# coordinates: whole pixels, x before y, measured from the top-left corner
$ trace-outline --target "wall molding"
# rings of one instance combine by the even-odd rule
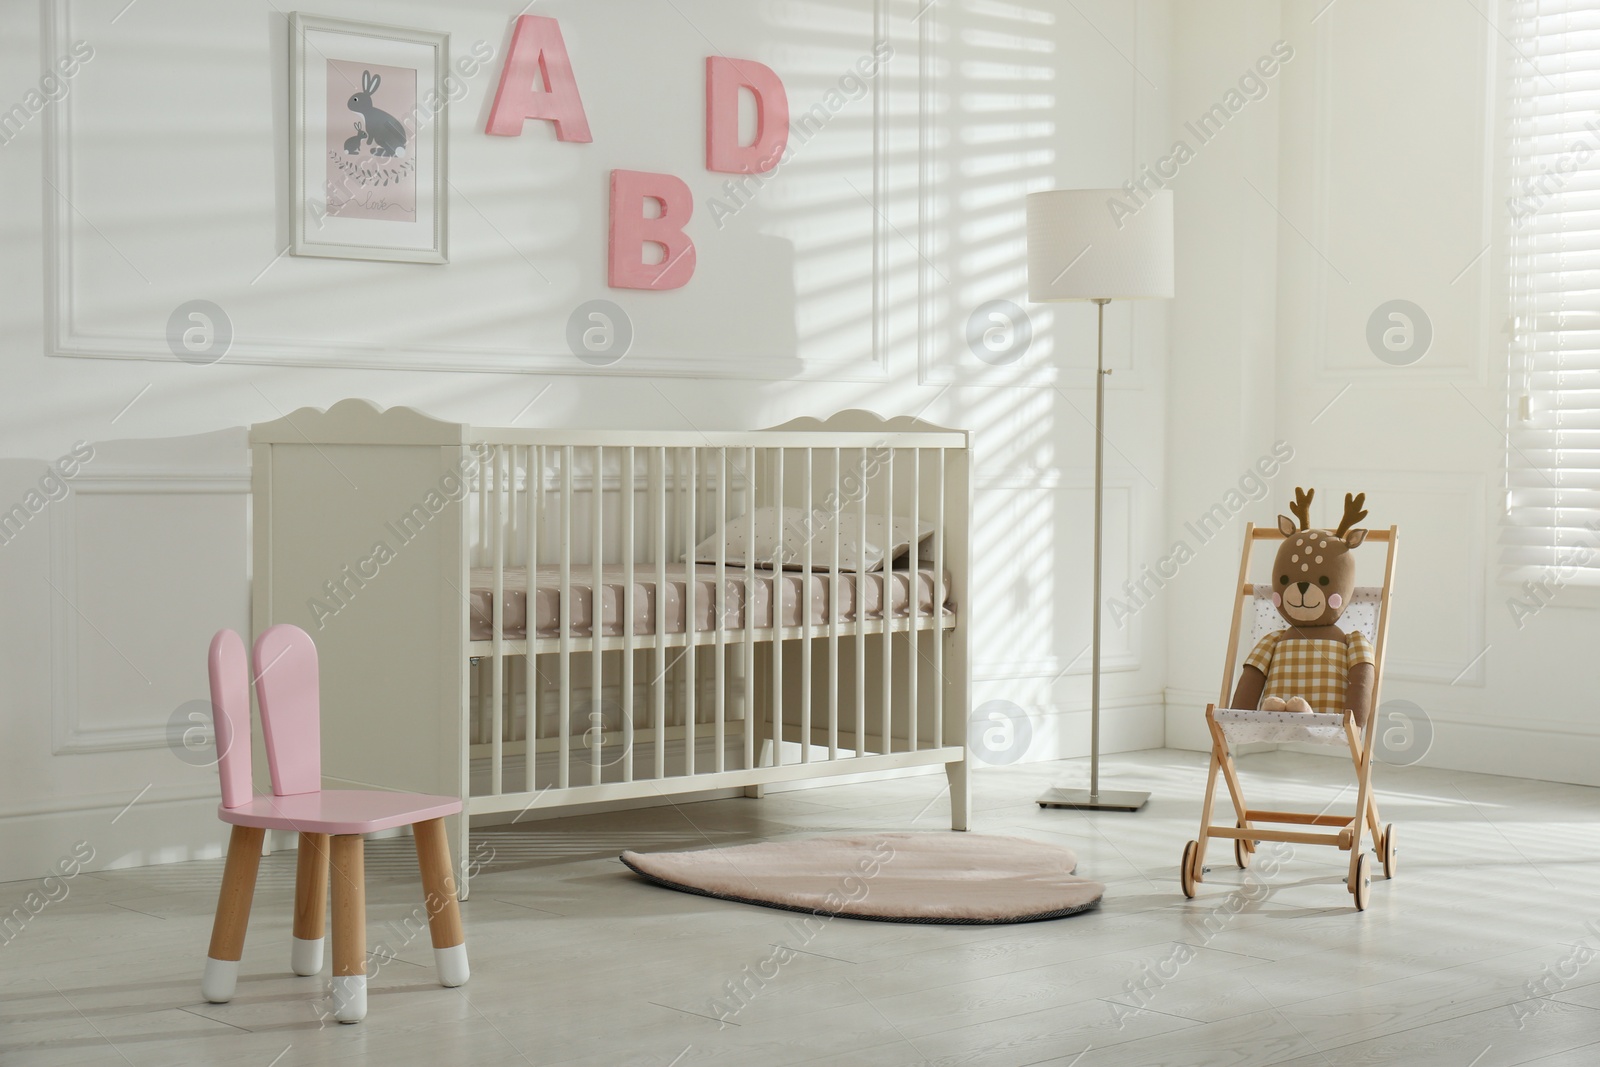
[[[1115,697],[1101,696],[1101,756],[1161,746],[1165,730],[1164,705],[1161,693],[1157,692]],[[1019,762],[1024,763],[1060,760],[1081,760],[1089,757],[1089,721],[1091,717],[1089,702],[1085,700],[1031,706],[1034,730],[1028,751]],[[1087,771],[1080,763],[1074,770]]]
[[[940,254],[934,206],[942,201],[937,180],[939,157],[935,146],[940,143],[931,120],[941,89],[933,70],[935,42],[940,39],[930,18],[920,15],[923,73],[919,88],[920,186],[917,247],[922,260],[919,280],[917,369],[919,385],[989,389],[1057,389],[1066,403],[1065,390],[1092,393],[1096,385],[1093,365],[1066,366],[1059,344],[1050,361],[1029,363],[1026,356],[1010,368],[978,363],[974,355],[959,349],[941,354],[936,347],[933,327],[934,279],[939,277],[933,262]],[[1116,371],[1106,381],[1107,392],[1141,392],[1147,387],[1144,369],[1139,360],[1141,322],[1151,310],[1138,308],[1139,301],[1114,301],[1106,308],[1109,315],[1128,315],[1127,350],[1107,353],[1107,364]],[[1122,72],[1133,119],[1128,175],[1136,175],[1140,164],[1141,99],[1134,69],[1128,65]],[[942,334],[959,345],[965,341],[966,316],[956,315]],[[1051,323],[1057,342],[1066,334],[1058,322]],[[1138,47],[1140,27],[1137,14],[1134,19],[1135,52]],[[1094,339],[1093,326],[1079,340],[1085,343]],[[1036,327],[1031,348],[1044,339]],[[1006,298],[990,290],[983,300]],[[1050,305],[1058,312],[1069,304]],[[956,40],[956,34],[946,34],[944,40]],[[1025,260],[1025,246],[1017,261]],[[934,4],[923,9],[932,14]]]
[[[714,359],[652,354],[638,343],[624,362],[601,373],[634,377],[705,378],[732,381],[795,380],[879,383],[893,379],[893,346],[890,342],[887,249],[903,240],[878,205],[889,188],[894,152],[906,155],[909,149],[890,143],[890,133],[899,121],[887,83],[896,73],[888,64],[873,81],[872,202],[860,206],[870,214],[873,273],[870,360],[829,360],[742,353]],[[79,94],[73,92],[48,109],[43,118],[45,349],[51,357],[179,362],[162,335],[117,333],[81,328],[76,315],[78,296],[73,250],[78,213],[73,206],[72,116]],[[382,343],[315,341],[294,337],[236,336],[224,358],[234,364],[325,368],[593,376],[597,371],[564,351],[533,351],[526,348],[412,343],[399,348]],[[925,48],[938,38],[934,28],[939,12],[926,7],[915,22],[889,16],[890,0],[873,0],[875,38],[865,42],[865,50],[886,37],[896,47],[890,65],[912,47],[917,48],[918,82],[932,81],[932,67]],[[70,0],[41,0],[41,69],[49,69],[73,38]],[[921,221],[931,220],[931,160],[918,155],[919,240],[925,250],[935,243],[921,233]],[[923,276],[918,283],[919,346],[925,343],[935,316],[932,287]],[[912,96],[918,107],[919,152],[925,152],[932,125],[930,86],[922,83]],[[288,206],[282,189],[272,205],[280,221]],[[274,159],[286,158],[287,143],[274,145]],[[275,125],[272,136],[279,142],[289,134]],[[931,268],[924,259],[920,274]],[[476,131],[456,130],[464,137]]]
[[[973,479],[973,491],[1034,492],[1093,491],[1093,472],[1072,468],[1011,466],[975,472]],[[975,682],[1088,676],[1092,669],[1087,649],[1070,662],[1058,653],[1049,656],[999,661],[975,659],[971,672]],[[1105,489],[1125,491],[1128,503],[1126,540],[1123,547],[1131,568],[1137,566],[1134,542],[1140,528],[1140,497],[1134,476],[1111,472],[1105,478]],[[1125,650],[1102,650],[1102,674],[1138,671],[1143,667],[1141,622],[1136,615],[1128,626]],[[1108,573],[1104,578],[1103,597],[1107,599],[1118,591],[1121,581],[1136,577],[1132,571],[1114,580]],[[1123,634],[1112,626],[1102,632],[1115,638]]]
[[[1377,361],[1352,367],[1330,367],[1328,292],[1333,281],[1331,265],[1319,252],[1315,252],[1311,364],[1315,381],[1324,386],[1382,383],[1385,388],[1435,388],[1444,381],[1487,385],[1491,352],[1504,345],[1500,332],[1505,316],[1493,298],[1493,266],[1488,260],[1504,243],[1496,228],[1495,124],[1498,112],[1492,107],[1486,109],[1479,174],[1483,192],[1483,207],[1476,246],[1489,248],[1477,265],[1479,317],[1474,349],[1465,355],[1465,364],[1444,364],[1425,358],[1401,371]],[[1312,165],[1312,230],[1317,250],[1329,247],[1335,186],[1331,170],[1336,157],[1332,148],[1335,67],[1333,22],[1311,27],[1314,38]],[[1482,22],[1480,46],[1485,52],[1483,100],[1494,100],[1497,73],[1494,14],[1478,13]]]
[[[141,791],[137,789],[27,800],[0,807],[0,820],[22,819],[65,814],[78,814],[100,812],[118,812],[146,806],[220,799],[216,783],[208,781],[204,786],[159,786],[152,784]]]
[[[160,749],[168,745],[168,724],[112,727],[88,725],[84,720],[78,694],[79,638],[77,544],[77,499],[89,495],[141,495],[160,496],[205,494],[249,496],[250,470],[98,467],[71,480],[71,492],[49,510],[50,552],[49,564],[51,644],[51,734],[53,755],[67,755]]]
[[[1466,507],[1465,524],[1470,565],[1462,578],[1468,603],[1469,648],[1464,649],[1460,659],[1442,660],[1404,654],[1404,641],[1397,647],[1391,634],[1385,678],[1483,689],[1488,683],[1482,651],[1487,648],[1487,603],[1490,526],[1486,511],[1487,481],[1482,473],[1386,469],[1334,468],[1316,466],[1307,474],[1313,484],[1355,486],[1410,495],[1445,495],[1462,497]],[[1405,553],[1398,557],[1396,584],[1402,591],[1406,588]]]

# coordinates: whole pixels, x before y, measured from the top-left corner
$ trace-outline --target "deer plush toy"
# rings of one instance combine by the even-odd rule
[[[1279,515],[1279,527],[1285,538],[1274,559],[1272,600],[1289,627],[1261,638],[1247,659],[1231,702],[1232,708],[1280,711],[1353,712],[1358,726],[1364,727],[1369,712],[1374,672],[1373,648],[1365,635],[1355,629],[1347,634],[1336,625],[1355,588],[1355,562],[1350,553],[1364,541],[1368,531],[1352,527],[1366,516],[1364,494],[1346,495],[1343,516],[1337,530],[1310,529],[1309,512],[1314,492],[1298,488],[1290,509],[1298,520]]]

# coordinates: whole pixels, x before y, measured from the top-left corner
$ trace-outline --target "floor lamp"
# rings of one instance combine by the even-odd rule
[[[1111,300],[1172,298],[1174,289],[1173,211],[1171,191],[1159,190],[1134,209],[1122,189],[1076,189],[1033,193],[1026,198],[1029,301],[1036,302],[1090,301],[1096,304],[1098,325],[1096,376],[1092,655],[1091,678],[1091,760],[1089,789],[1052,788],[1037,800],[1041,807],[1099,810],[1138,811],[1148,799],[1149,793],[1099,788],[1102,585],[1103,472],[1105,377],[1103,346],[1105,305]]]

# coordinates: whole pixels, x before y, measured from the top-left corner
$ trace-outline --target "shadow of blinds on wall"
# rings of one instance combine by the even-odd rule
[[[1506,520],[1501,539],[1505,576],[1519,581],[1557,575],[1562,581],[1600,585],[1600,8],[1591,0],[1515,0],[1510,4],[1512,52],[1509,71],[1510,283],[1512,334],[1508,381]]]

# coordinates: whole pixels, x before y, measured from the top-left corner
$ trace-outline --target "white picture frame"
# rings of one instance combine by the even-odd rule
[[[448,263],[447,98],[444,81],[449,68],[448,34],[292,12],[289,19],[290,93],[290,195],[291,251],[293,255],[415,263]]]

